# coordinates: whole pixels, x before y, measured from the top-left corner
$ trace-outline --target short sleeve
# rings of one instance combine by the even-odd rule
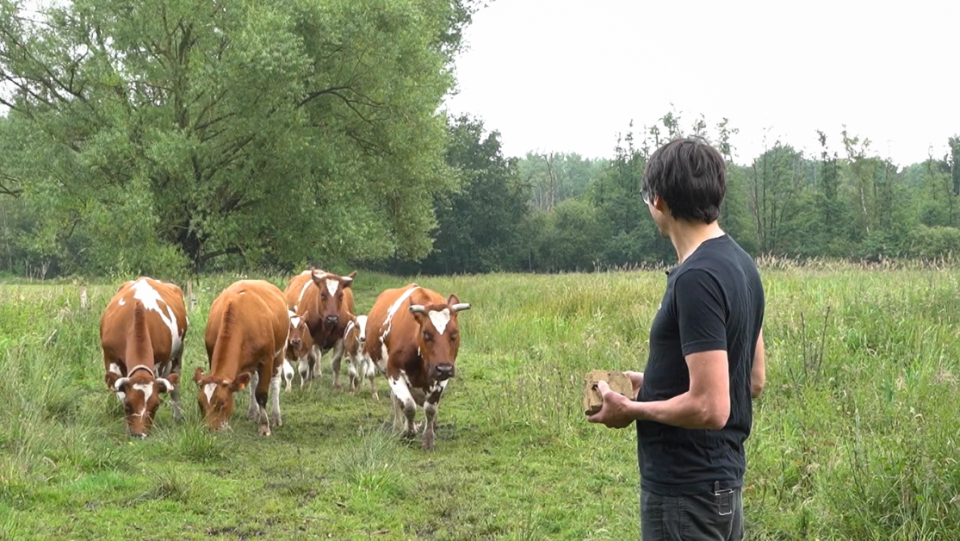
[[[676,306],[682,352],[684,356],[704,351],[727,350],[726,330],[727,308],[725,298],[717,280],[704,270],[692,269],[679,276],[674,286]]]

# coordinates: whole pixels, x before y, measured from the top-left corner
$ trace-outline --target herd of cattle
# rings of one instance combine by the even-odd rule
[[[295,367],[300,376],[300,386],[321,375],[321,357],[332,349],[333,388],[343,389],[339,379],[341,361],[346,357],[351,394],[368,378],[373,399],[378,400],[375,377],[381,372],[389,382],[395,427],[411,437],[416,432],[414,418],[418,405],[425,410],[422,448],[433,449],[438,404],[449,379],[454,377],[459,344],[458,312],[471,308],[453,295],[445,299],[436,292],[413,283],[381,292],[368,315],[355,315],[352,286],[356,272],[344,276],[312,268],[292,278],[284,291],[264,280],[238,280],[222,291],[210,307],[205,333],[208,373],[198,367],[194,373],[199,409],[207,427],[215,431],[227,426],[234,409],[233,393],[250,388],[248,418],[258,421],[260,435],[270,436],[272,427],[283,426],[280,408],[281,377],[289,391]],[[175,284],[144,277],[123,283],[106,307],[99,326],[107,385],[123,404],[127,429],[132,436],[146,438],[160,403],[160,393],[170,393],[173,418],[182,421],[180,376],[185,337],[189,324],[182,289]],[[267,411],[267,397],[272,398],[269,417]]]

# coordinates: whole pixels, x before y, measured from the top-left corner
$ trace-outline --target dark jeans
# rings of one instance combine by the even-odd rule
[[[729,489],[715,493],[711,492],[702,494],[678,496],[664,496],[641,490],[640,500],[641,520],[641,541],[682,540],[701,540],[738,541],[744,538],[742,499],[741,489]]]

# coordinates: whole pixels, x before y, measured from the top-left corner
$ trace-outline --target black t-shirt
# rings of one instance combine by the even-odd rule
[[[667,286],[659,309],[652,322],[650,333],[650,352],[638,401],[666,400],[689,390],[689,373],[684,356],[698,352],[722,349],[728,352],[731,409],[727,424],[722,430],[688,429],[651,421],[637,421],[638,453],[642,490],[665,495],[676,495],[712,491],[716,480],[723,487],[741,487],[746,465],[743,445],[750,433],[753,418],[750,379],[756,345],[764,316],[765,300],[761,279],[753,259],[728,234],[704,242],[682,263],[667,273]]]

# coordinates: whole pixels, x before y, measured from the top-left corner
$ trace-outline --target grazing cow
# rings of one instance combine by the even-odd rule
[[[280,371],[290,329],[290,320],[282,292],[271,283],[261,280],[239,280],[223,290],[211,307],[206,328],[205,341],[210,374],[205,377],[201,368],[196,369],[194,380],[198,386],[198,405],[208,428],[216,430],[226,427],[234,409],[233,394],[250,385],[250,405],[247,418],[258,419],[260,436],[271,436],[270,424],[282,426],[279,398],[280,390]],[[266,408],[268,392],[273,392],[269,421]]]
[[[371,359],[362,351],[366,340],[366,315],[355,316],[351,314],[349,323],[344,334],[343,343],[344,355],[347,360],[348,375],[350,379],[349,390],[350,394],[354,394],[363,379],[368,378],[370,382],[371,394],[374,400],[379,400],[375,380],[376,368]]]
[[[105,309],[100,322],[100,339],[106,373],[104,382],[117,395],[124,407],[127,430],[132,436],[146,438],[160,403],[159,394],[170,392],[173,414],[176,420],[182,420],[179,384],[184,338],[189,325],[181,289],[175,284],[158,281],[146,276],[122,284]]]
[[[368,315],[366,327],[367,338],[363,351],[372,361],[383,369],[390,385],[395,428],[401,428],[401,413],[405,419],[405,435],[409,437],[416,433],[414,418],[417,406],[423,406],[426,419],[422,445],[425,450],[433,449],[435,425],[439,401],[450,378],[455,377],[455,365],[460,343],[459,335],[458,312],[471,308],[469,304],[463,303],[454,295],[445,300],[440,294],[412,283],[402,288],[388,289],[381,293]]]
[[[291,279],[284,293],[288,308],[304,316],[314,343],[307,357],[308,371],[307,382],[321,376],[320,362],[322,355],[331,349],[334,349],[331,365],[333,373],[333,388],[342,389],[339,379],[340,364],[343,353],[343,338],[350,315],[354,310],[353,294],[351,288],[356,271],[344,276],[313,268],[309,271],[305,271]]]
[[[313,347],[313,340],[304,318],[292,310],[287,310],[290,317],[290,332],[285,351],[285,358],[283,364],[283,376],[286,386],[286,390],[290,391],[294,373],[293,363],[297,363],[297,371],[300,376],[300,387],[302,388],[308,373],[308,365],[305,359]]]

